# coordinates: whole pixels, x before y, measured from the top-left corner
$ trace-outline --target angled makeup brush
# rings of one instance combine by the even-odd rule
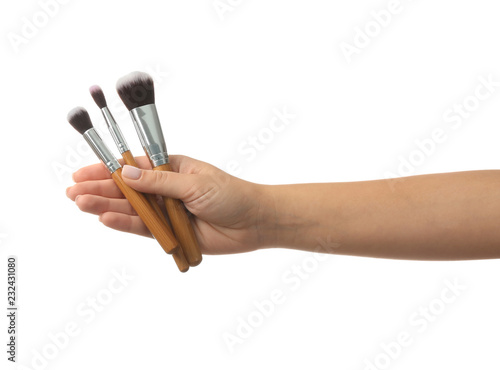
[[[154,170],[163,171],[172,171],[168,158],[167,150],[160,122],[155,105],[154,86],[153,80],[148,74],[141,72],[133,72],[119,79],[116,86],[118,94],[129,111],[143,147],[150,160]],[[195,266],[202,262],[202,256],[189,218],[181,201],[177,199],[173,199],[164,197],[166,207],[173,229],[174,233],[178,239],[190,266]]]
[[[89,89],[91,95],[95,102],[101,110],[103,116],[111,134],[126,165],[130,165],[135,167],[139,167],[134,158],[119,127],[107,106],[105,96],[101,88],[97,85],[93,85]],[[174,259],[180,271],[184,272],[189,269],[189,265],[184,255],[182,248],[178,248],[173,254]],[[170,233],[172,233],[170,226],[164,216],[156,200],[156,195],[152,194],[144,194],[156,212],[164,222],[166,228],[168,228]]]
[[[67,120],[84,138],[95,153],[109,171],[114,181],[158,242],[167,253],[171,254],[180,247],[173,234],[168,231],[164,226],[163,222],[143,195],[128,186],[123,180],[121,176],[122,167],[104,143],[94,128],[87,112],[84,108],[76,107],[68,113]]]

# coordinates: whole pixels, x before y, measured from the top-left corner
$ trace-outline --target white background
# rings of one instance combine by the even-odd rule
[[[443,113],[473,94],[481,76],[500,81],[498,4],[492,0],[459,1],[401,0],[399,13],[348,62],[340,46],[342,42],[353,44],[358,28],[362,30],[375,19],[372,12],[387,9],[389,1],[221,1],[232,8],[220,16],[210,1],[69,1],[44,20],[38,1],[1,1],[1,123],[0,261],[1,297],[6,297],[6,256],[19,256],[19,315],[18,360],[24,369],[192,369],[197,368],[238,369],[366,369],[365,361],[379,359],[386,369],[498,368],[500,292],[500,261],[442,262],[395,261],[333,255],[314,266],[311,253],[281,249],[227,256],[205,256],[203,264],[182,275],[154,241],[106,229],[94,216],[82,213],[65,195],[73,170],[97,160],[81,143],[81,136],[66,123],[66,113],[76,105],[85,105],[98,127],[102,119],[88,92],[89,85],[100,84],[135,153],[142,153],[137,138],[113,88],[117,79],[132,70],[151,72],[157,83],[157,102],[170,154],[185,154],[225,169],[232,159],[241,164],[240,177],[250,181],[271,184],[285,183],[353,181],[383,178],[387,171],[397,173],[400,162],[418,148],[414,141],[428,139],[435,128],[442,128],[448,136],[410,174],[499,168],[500,158],[500,109],[498,88],[456,129],[443,119]],[[258,315],[253,302],[267,300],[276,288],[286,297],[249,337],[230,349],[224,341],[224,333],[236,334],[239,320]],[[274,110],[285,108],[296,116],[284,130],[274,135],[250,162],[237,148],[267,129]],[[457,280],[468,287],[421,331],[409,322],[414,312],[437,303],[446,282]],[[76,311],[91,297],[100,296],[116,272],[124,270],[134,279],[88,322]],[[413,341],[386,363],[382,346],[393,341],[406,330]],[[76,323],[80,332],[55,352],[50,336],[62,332],[68,323]],[[6,299],[0,301],[1,369],[6,363],[7,338]],[[37,16],[38,32],[16,48],[9,39]],[[283,279],[294,265],[306,264],[312,271],[297,288]],[[44,349],[51,359],[36,368],[32,362]]]

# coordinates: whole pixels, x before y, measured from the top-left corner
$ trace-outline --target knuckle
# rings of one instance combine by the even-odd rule
[[[200,197],[202,192],[201,188],[200,187],[197,182],[193,182],[187,186],[181,198],[187,202],[191,202]]]
[[[153,193],[156,194],[162,194],[163,190],[167,183],[169,177],[169,173],[166,171],[156,171],[152,174],[154,175],[153,184]]]
[[[86,211],[89,207],[89,205],[91,202],[88,196],[86,195],[80,195],[77,200],[76,203],[76,204],[81,211]]]
[[[186,202],[190,204],[190,206],[195,207],[199,207],[206,203],[210,203],[219,192],[221,188],[219,184],[209,175],[203,175],[198,178],[198,181],[193,181],[192,185],[187,189],[186,196]]]
[[[123,222],[123,231],[126,232],[131,233],[133,229],[133,223],[131,218],[126,218]]]

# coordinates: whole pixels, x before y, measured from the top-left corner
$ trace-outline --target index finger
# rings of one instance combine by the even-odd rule
[[[96,180],[110,179],[111,175],[109,171],[103,163],[99,163],[91,165],[82,168],[73,173],[72,179],[75,183],[87,181]]]

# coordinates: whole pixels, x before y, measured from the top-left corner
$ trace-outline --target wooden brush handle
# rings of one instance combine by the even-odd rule
[[[149,194],[145,193],[146,198],[147,198],[158,215],[164,218],[163,213],[161,209],[156,200],[156,195],[152,194]],[[123,153],[122,156],[124,160],[125,164],[139,168],[139,167],[135,159],[131,153],[131,151],[130,150]]]
[[[180,272],[187,272],[189,269],[189,263],[188,263],[183,251],[181,247],[178,247],[172,254],[172,256]]]
[[[165,228],[169,230],[167,232],[173,235],[173,233],[168,222],[165,218],[161,209],[156,199],[156,195],[150,194],[145,193],[144,195],[163,222]],[[189,264],[186,259],[183,252],[182,248],[177,248],[172,254],[175,262],[178,268],[182,272],[186,272],[189,268]],[[130,150],[122,154],[125,164],[139,168],[137,163]]]
[[[172,226],[174,233],[178,239],[185,256],[190,266],[195,266],[201,263],[202,259],[202,255],[191,224],[189,217],[186,212],[182,203],[180,200],[166,197],[163,197],[165,204]],[[153,168],[157,171],[172,171],[170,164],[166,164]]]
[[[122,168],[120,168],[111,175],[113,179],[121,191],[130,203],[139,216],[145,224],[151,233],[166,252],[171,254],[180,248],[178,242],[170,230],[164,227],[165,224],[154,210],[143,194],[136,191],[127,185],[123,180],[121,176]]]

